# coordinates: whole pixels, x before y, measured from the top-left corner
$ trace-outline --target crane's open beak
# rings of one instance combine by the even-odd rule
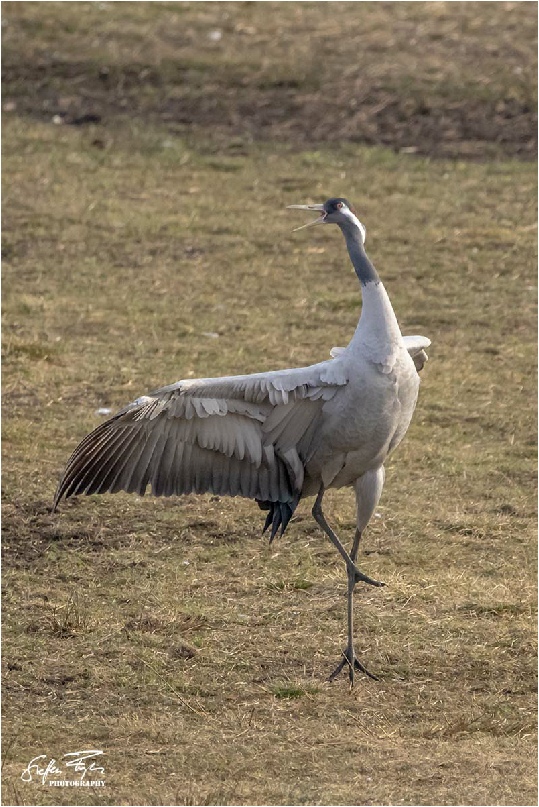
[[[324,223],[327,214],[323,205],[321,204],[314,204],[312,205],[291,205],[287,206],[287,209],[297,209],[311,211],[319,211],[322,215],[317,219],[299,227],[294,228],[293,232],[315,225]]]

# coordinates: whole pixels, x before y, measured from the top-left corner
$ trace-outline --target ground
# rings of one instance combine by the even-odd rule
[[[3,804],[530,804],[536,801],[536,633],[535,628],[536,318],[535,5],[528,3],[342,3],[4,3],[3,407]],[[388,465],[384,496],[364,539],[359,568],[388,584],[383,590],[357,588],[356,649],[381,680],[327,681],[345,641],[346,580],[343,565],[302,502],[285,536],[268,546],[259,509],[251,502],[207,496],[165,500],[122,495],[71,500],[50,512],[55,486],[75,443],[102,420],[99,408],[115,409],[154,387],[183,378],[296,366],[328,358],[330,347],[347,343],[360,315],[360,293],[337,228],[290,233],[300,222],[285,205],[348,196],[367,228],[367,250],[385,282],[404,333],[425,333],[432,341],[413,425]],[[105,787],[69,791],[20,779],[24,768],[38,753],[54,758],[85,748],[104,750]],[[349,491],[328,494],[327,517],[348,544],[354,533],[354,501]]]

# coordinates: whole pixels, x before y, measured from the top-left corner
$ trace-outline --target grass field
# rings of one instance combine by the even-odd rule
[[[3,3],[4,114],[3,119],[3,804],[536,804],[536,138],[536,7],[526,3],[22,3]],[[423,333],[432,339],[415,418],[405,441],[388,464],[385,492],[364,542],[360,568],[388,584],[383,590],[357,589],[356,612],[357,650],[380,680],[326,682],[345,640],[346,581],[343,566],[302,502],[285,536],[270,547],[260,534],[263,519],[255,503],[207,496],[164,500],[121,495],[68,501],[53,516],[50,505],[60,473],[77,442],[100,421],[99,407],[117,408],[146,391],[182,378],[297,366],[326,358],[332,346],[346,344],[359,318],[360,294],[337,228],[290,233],[300,222],[284,206],[343,194],[355,203],[368,230],[367,247],[392,299],[404,333]],[[55,758],[84,747],[104,750],[105,788],[69,790],[21,781],[22,770],[38,753]],[[348,544],[354,532],[354,496],[341,490],[328,495],[328,518]]]

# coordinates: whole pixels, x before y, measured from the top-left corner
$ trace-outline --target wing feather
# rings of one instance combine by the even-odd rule
[[[118,492],[121,490],[126,490],[129,479],[132,474],[132,464],[136,461],[138,453],[142,450],[143,446],[139,429],[131,427],[128,431],[129,437],[123,444],[121,449],[116,457],[110,457],[106,454],[104,448],[101,457],[96,457],[93,461],[97,464],[101,461],[106,462],[110,462],[110,466],[113,471],[111,482],[106,486],[104,481],[99,492]]]
[[[83,491],[92,481],[99,469],[100,459],[110,444],[113,450],[116,445],[115,435],[112,428],[105,428],[97,434],[94,445],[90,443],[82,448],[79,453],[73,455],[68,465],[69,475],[69,484],[66,488],[66,497]],[[118,441],[121,446],[128,435],[120,431]]]
[[[167,479],[167,483],[165,489],[165,495],[170,496],[175,495],[180,488],[179,481],[180,472],[184,461],[183,456],[185,444],[178,441],[175,445],[173,461],[171,466],[171,470]]]
[[[160,431],[156,428],[150,430],[146,428],[143,434],[143,441],[142,451],[138,452],[136,462],[131,464],[132,472],[126,487],[126,491],[130,493],[137,493],[142,496],[146,489],[148,482],[150,461],[160,436]]]
[[[172,472],[172,469],[176,447],[176,442],[172,439],[166,439],[164,443],[162,454],[159,462],[152,478],[152,493],[157,496],[167,495],[167,489],[168,481]],[[168,435],[170,435],[173,422],[169,420]]]
[[[88,437],[83,441],[77,450],[70,458],[68,465],[82,477],[85,472],[90,470],[91,460],[104,444],[111,443],[121,442],[124,436],[123,429],[116,432],[109,424],[105,424],[100,429],[95,431],[95,440],[89,444]]]
[[[126,491],[144,494],[149,485],[153,495],[166,496],[191,492],[203,493],[209,491],[223,495],[239,495],[264,501],[296,501],[301,492],[305,457],[313,450],[323,406],[347,381],[346,371],[334,360],[309,367],[254,375],[182,381],[139,398],[85,437],[70,458],[55,497],[55,508],[61,498],[78,494]]]
[[[97,493],[101,489],[106,490],[111,489],[116,478],[123,468],[129,456],[129,446],[133,444],[138,436],[130,431],[132,430],[124,429],[118,432],[121,438],[119,441],[114,439],[114,435],[107,441],[106,448],[106,453],[102,453],[102,462],[98,464],[93,463],[97,469],[97,473],[95,474],[90,482],[86,483],[86,493]]]

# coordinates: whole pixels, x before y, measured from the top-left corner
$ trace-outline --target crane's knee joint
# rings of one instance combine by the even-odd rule
[[[315,520],[319,521],[323,517],[322,506],[321,506],[324,489],[322,486],[316,498],[312,508],[312,514]]]

